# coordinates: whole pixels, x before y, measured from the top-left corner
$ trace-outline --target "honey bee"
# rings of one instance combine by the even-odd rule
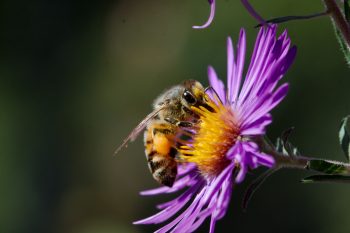
[[[156,99],[153,104],[153,111],[142,120],[139,124],[129,135],[124,141],[122,145],[116,150],[115,154],[130,141],[134,141],[144,128],[144,138],[145,152],[149,168],[152,174],[154,179],[165,186],[172,187],[177,175],[177,162],[179,157],[179,153],[177,149],[178,145],[175,139],[179,129],[184,128],[193,127],[197,122],[199,117],[191,110],[191,106],[203,106],[208,109],[211,107],[206,104],[205,97],[206,89],[203,88],[202,84],[195,80],[188,80],[167,90]]]

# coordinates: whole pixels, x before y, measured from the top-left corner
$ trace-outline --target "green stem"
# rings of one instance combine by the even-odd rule
[[[275,160],[275,169],[286,168],[290,168],[304,170],[308,170],[320,172],[324,174],[339,174],[343,175],[350,176],[350,164],[341,162],[309,157],[299,156],[288,156],[284,154],[277,151],[274,146],[268,139],[264,138],[258,138],[256,141],[259,145],[262,151],[272,156]],[[316,167],[310,163],[321,162],[329,164],[336,166],[341,166],[341,170],[336,170],[340,173],[329,173],[328,169],[323,170]]]
[[[334,22],[336,26],[341,33],[343,37],[346,42],[348,47],[350,48],[350,26],[347,22],[345,18],[335,0],[323,0],[324,3],[328,12],[329,12],[330,16]]]

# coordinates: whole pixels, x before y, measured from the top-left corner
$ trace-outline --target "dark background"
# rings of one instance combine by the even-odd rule
[[[142,118],[150,112],[153,99],[164,89],[187,79],[196,79],[207,85],[206,69],[208,64],[213,65],[222,79],[226,80],[226,39],[230,34],[236,43],[240,27],[247,28],[247,48],[250,55],[257,32],[253,27],[256,23],[237,0],[218,0],[215,20],[209,29],[193,30],[190,26],[205,22],[209,9],[206,0],[170,1],[155,0],[85,1],[53,0],[14,1],[4,0],[0,4],[1,29],[0,102],[0,232],[54,232],[77,233],[148,232],[155,230],[158,226],[133,226],[131,222],[156,213],[154,205],[172,197],[140,197],[137,192],[156,186],[147,168],[141,137],[116,157],[112,157],[114,149]],[[350,71],[345,63],[328,17],[306,21],[290,22],[280,26],[280,31],[287,27],[292,40],[298,47],[297,59],[284,80],[290,83],[290,93],[278,108],[273,111],[274,121],[267,132],[273,139],[290,126],[296,127],[292,140],[305,155],[339,160],[343,160],[337,137],[340,120],[350,113]],[[216,232],[349,232],[350,224],[350,186],[338,184],[302,184],[298,181],[309,173],[284,169],[271,177],[254,196],[246,214],[240,207],[244,190],[255,175],[251,173],[244,184],[235,187],[230,207],[225,218],[217,223]],[[250,1],[265,18],[287,15],[301,15],[323,11],[322,1],[284,0]],[[199,231],[208,232],[207,222]]]

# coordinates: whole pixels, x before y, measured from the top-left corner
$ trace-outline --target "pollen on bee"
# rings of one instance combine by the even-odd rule
[[[200,119],[192,139],[192,142],[186,145],[180,146],[179,151],[182,154],[181,157],[184,161],[195,163],[203,176],[209,178],[217,175],[231,162],[225,157],[228,151],[236,142],[239,136],[239,128],[234,114],[231,107],[225,105],[218,101],[216,103],[207,96],[207,104],[213,109],[209,110],[202,106],[196,107],[192,107],[192,110],[199,115]]]
[[[154,143],[153,144],[155,150],[159,153],[164,155],[168,154],[171,148],[171,144],[168,138],[163,134],[155,134],[153,140]]]

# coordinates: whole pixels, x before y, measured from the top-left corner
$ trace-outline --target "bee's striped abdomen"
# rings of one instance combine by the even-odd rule
[[[155,180],[156,180],[160,183],[169,187],[172,187],[177,175],[177,164],[174,158],[177,153],[176,149],[172,147],[172,142],[167,135],[172,133],[171,125],[160,123],[154,123],[149,126],[145,132],[144,138],[145,144],[145,152],[147,159],[149,168]]]

